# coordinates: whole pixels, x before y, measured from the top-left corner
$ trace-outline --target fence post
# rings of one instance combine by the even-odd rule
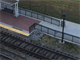
[[[80,23],[80,13],[79,15],[79,25]]]
[[[61,11],[61,17],[62,19],[63,10],[62,8]]]
[[[46,13],[46,4],[45,6],[45,15]]]
[[[35,24],[34,22],[34,30],[35,28],[36,22]]]
[[[41,33],[42,31],[42,25],[41,27]]]
[[[73,35],[72,37],[72,43],[73,41]]]
[[[47,28],[47,32],[49,35],[49,28]]]
[[[52,23],[52,17],[51,19],[51,25]]]
[[[37,20],[38,18],[38,13],[37,15]]]
[[[31,13],[31,18],[32,16],[32,11]]]
[[[30,11],[31,9],[31,0],[30,1]]]
[[[56,30],[54,33],[54,38],[56,35]]]
[[[26,9],[25,11],[25,17],[26,15]]]
[[[43,15],[43,21],[45,21],[45,15]]]

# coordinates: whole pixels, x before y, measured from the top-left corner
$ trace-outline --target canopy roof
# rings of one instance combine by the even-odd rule
[[[11,6],[15,4],[15,3],[19,1],[15,0],[0,0],[0,4],[1,3]]]

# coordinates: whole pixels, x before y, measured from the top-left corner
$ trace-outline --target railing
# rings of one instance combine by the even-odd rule
[[[40,20],[45,21],[52,24],[59,26],[60,26],[60,20],[56,18],[55,18],[42,14],[29,10],[21,8],[19,8],[19,13],[24,15],[27,16],[35,18]]]
[[[62,37],[62,32],[49,28],[39,24],[35,23],[29,27],[29,31],[30,33],[35,29],[37,29],[43,32],[53,36],[58,38],[61,39]],[[80,46],[80,37],[75,36],[67,33],[64,33],[64,40],[70,42],[77,44],[79,44]]]
[[[38,1],[36,2],[37,1],[29,0],[29,1],[26,1],[26,3],[25,4],[21,2],[19,2],[19,5],[20,7],[23,7],[33,11],[34,11],[45,14],[51,16],[62,19],[62,15],[63,13],[66,13],[67,16],[66,16],[66,20],[71,21],[71,22],[79,23],[80,24],[80,20],[79,19],[80,19],[80,15],[79,12],[80,11],[79,8],[78,9],[75,9],[75,7],[79,7],[78,3],[76,6],[74,6],[74,8],[69,8],[67,6],[65,6],[66,8],[63,9],[62,5],[61,7],[60,6],[56,6],[57,5],[51,4],[50,6],[49,4],[47,3],[48,1],[45,2],[45,1],[42,3],[41,2],[38,2]],[[54,3],[53,1],[54,1],[54,0],[51,1]],[[57,3],[62,1],[59,1]],[[70,4],[73,5],[73,4]],[[25,6],[25,5],[27,5]],[[55,0],[56,1],[56,0]],[[56,2],[55,2],[56,3]],[[79,3],[79,2],[78,2]],[[61,4],[61,3],[60,3]],[[59,8],[60,7],[60,8]],[[74,13],[75,12],[75,13]]]
[[[56,18],[55,18],[42,14],[29,10],[21,8],[19,8],[19,13],[24,15],[27,16],[31,17],[42,20],[43,21],[50,22],[48,23],[54,24],[58,26],[60,26],[60,20]],[[30,32],[34,30],[35,29],[37,29],[41,31],[51,35],[55,37],[57,37],[61,39],[62,37],[62,32],[55,30],[49,28],[36,23],[35,23],[31,26],[30,26],[29,30]],[[75,43],[80,44],[80,37],[75,36],[70,34],[64,33],[64,39],[67,41]],[[2,5],[2,9],[6,8],[4,7],[11,9],[15,10],[14,9],[14,6],[11,7],[11,6]]]
[[[60,23],[60,19],[59,19],[49,16],[36,12],[30,10],[24,9],[19,7],[19,13],[24,15],[27,16],[35,18],[40,20],[45,21],[49,23],[53,24],[57,26],[61,26]],[[3,3],[2,6],[3,10],[4,8],[13,9],[14,11],[14,6],[5,6]]]

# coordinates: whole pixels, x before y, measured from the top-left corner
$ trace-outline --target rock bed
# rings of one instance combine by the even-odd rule
[[[29,39],[33,40],[37,40],[35,41],[40,40],[40,37],[44,34],[42,32],[36,29],[30,34]]]
[[[0,43],[0,47],[4,47],[4,48],[16,53],[22,56],[24,56],[28,59],[26,60],[40,60],[32,56],[30,56],[20,51],[14,50],[14,48],[12,48],[5,46],[1,44]],[[27,40],[25,41],[30,41],[30,39],[28,39],[28,37],[15,32],[11,31],[7,29],[5,29],[1,27],[0,28],[0,32],[4,31],[5,32],[9,33],[14,36],[16,36],[20,38]]]
[[[30,56],[23,52],[17,50],[4,45],[0,44],[0,47],[5,47],[3,48],[9,51],[14,52],[14,53],[19,55],[25,58],[27,58],[27,60],[40,60],[32,56]],[[4,51],[1,51],[1,53],[9,54],[7,55],[13,57],[15,60],[16,58],[20,60],[22,59],[18,57],[16,57],[13,55],[11,56],[12,55]]]

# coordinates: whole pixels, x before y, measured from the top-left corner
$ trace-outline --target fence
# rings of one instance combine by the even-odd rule
[[[79,15],[80,9],[79,8],[80,5],[78,3],[77,4],[73,2],[74,3],[66,2],[64,3],[64,2],[60,2],[60,1],[58,1],[56,2],[54,1],[54,4],[53,1],[51,2],[52,5],[49,5],[50,4],[49,1],[44,1],[43,3],[37,1],[25,1],[25,2],[24,1],[19,2],[19,5],[20,7],[25,8],[30,10],[38,12],[43,14],[45,14],[49,16],[53,16],[54,17],[62,19],[62,15],[63,13],[66,13],[67,16],[66,16],[66,20],[72,21],[72,22],[79,23],[80,24],[80,15]],[[65,4],[68,4],[65,6]],[[60,4],[62,5],[60,6]],[[62,4],[64,4],[63,6]],[[61,3],[63,3],[61,4]],[[49,3],[49,4],[48,3]],[[52,3],[53,3],[53,4]],[[59,3],[60,3],[60,4]]]
[[[61,39],[62,37],[62,32],[55,30],[52,29],[39,24],[35,23],[29,27],[29,31],[30,33],[35,29],[37,29],[48,34]],[[74,36],[70,34],[64,33],[64,40],[70,42],[78,44],[80,44],[80,37]]]
[[[27,16],[31,17],[42,20],[43,21],[45,21],[55,25],[60,26],[60,20],[56,18],[55,18],[42,14],[32,11],[26,9],[20,8],[19,9],[19,13],[24,15]]]
[[[29,9],[30,12],[30,10],[35,11],[41,13],[42,13],[42,17],[45,13],[46,14],[45,17],[46,15],[51,16],[62,19],[62,13],[66,13],[67,17],[66,15],[66,20],[73,21],[71,22],[79,23],[80,25],[80,17],[79,10],[80,12],[79,7],[78,9],[79,5],[77,3],[78,8],[77,6],[75,9],[70,9],[72,8],[68,9],[63,9],[65,10],[51,6],[40,3],[38,3],[27,1],[27,2],[23,4],[22,2],[20,3],[19,4],[20,7],[25,8],[24,11],[25,9]],[[59,26],[58,22],[55,24]],[[58,20],[56,19],[52,18],[55,20]],[[50,22],[52,21],[47,20]],[[42,19],[44,19],[43,17]],[[8,8],[9,8],[9,7],[8,6]],[[11,9],[12,9],[12,8],[11,7]],[[14,8],[13,7],[13,9],[14,9]],[[29,10],[27,10],[27,11],[28,11]],[[75,13],[74,14],[74,12],[75,12]]]
[[[60,26],[60,20],[57,19],[46,15],[35,12],[25,9],[21,8],[19,8],[19,12],[20,14],[24,14],[25,16],[29,16],[35,18],[45,21],[50,22],[48,23],[54,24],[58,26]],[[47,27],[43,26],[39,24],[34,23],[32,26],[31,25],[29,29],[31,33],[31,30],[37,29],[41,31],[54,36],[55,37],[62,38],[62,32],[51,29]],[[80,37],[78,37],[65,33],[64,34],[64,38],[67,42],[68,41],[75,43],[80,44]],[[2,5],[2,9],[4,9],[6,7],[10,9],[13,9],[14,11],[14,6],[9,7],[11,6]]]
[[[25,9],[19,7],[19,13],[24,15],[27,16],[35,18],[40,20],[45,21],[52,24],[59,26],[61,26],[60,23],[60,19],[59,19],[49,16],[39,13],[29,10]],[[9,6],[2,5],[3,10],[5,7],[10,9],[13,10],[14,10],[14,6],[11,7]]]

